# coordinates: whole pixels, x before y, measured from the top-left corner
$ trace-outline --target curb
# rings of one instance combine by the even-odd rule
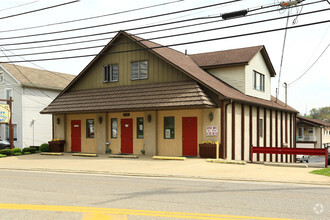
[[[109,158],[124,158],[127,159],[125,158],[131,159],[135,159],[140,158],[136,155],[109,155]]]
[[[44,155],[55,156],[62,156],[65,154],[61,153],[57,153],[53,152],[54,153],[50,152],[44,152],[40,153],[40,155]]]
[[[226,160],[222,159],[206,159],[206,162],[220,163],[227,164],[235,164],[242,165],[246,165],[246,162],[244,161]]]
[[[129,176],[140,177],[158,177],[171,178],[192,179],[209,180],[228,181],[245,182],[250,181],[262,183],[271,183],[288,184],[311,185],[317,185],[326,187],[330,187],[330,183],[325,183],[306,181],[306,182],[284,181],[274,181],[258,179],[248,178],[220,178],[210,177],[182,175],[171,175],[159,174],[137,173],[129,173],[113,172],[103,171],[81,170],[75,170],[59,169],[37,168],[26,169],[22,168],[14,168],[16,169],[8,168],[0,168],[0,170],[14,170],[19,171],[42,172],[65,173],[91,174],[89,175],[101,175],[120,176],[124,176],[131,177]]]
[[[96,154],[80,153],[73,153],[72,156],[76,156],[87,157],[98,157],[98,155]]]
[[[306,164],[300,163],[302,164],[294,163],[280,163],[268,162],[264,162],[264,165],[267,166],[271,166],[284,167],[288,167],[303,168],[308,168],[308,165]]]
[[[182,161],[186,160],[186,157],[177,157],[163,156],[153,156],[152,159],[161,160],[178,160]]]

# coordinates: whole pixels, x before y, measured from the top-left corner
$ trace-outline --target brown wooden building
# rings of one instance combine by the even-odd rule
[[[198,144],[204,141],[217,141],[221,142],[220,157],[238,160],[249,160],[249,150],[251,145],[273,147],[295,147],[295,124],[296,110],[271,96],[271,78],[276,74],[266,50],[264,46],[260,46],[207,53],[188,55],[124,32],[119,32],[50,105],[41,112],[45,114],[53,114],[54,138],[66,140],[66,152],[76,151],[104,153],[108,147],[114,153],[140,154],[144,152],[148,155],[199,156]],[[256,155],[256,160],[291,161],[290,157],[271,155]]]

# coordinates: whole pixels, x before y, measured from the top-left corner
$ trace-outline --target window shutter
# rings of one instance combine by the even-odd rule
[[[108,79],[109,73],[108,75],[109,71],[109,67],[110,66],[106,65],[104,66],[103,67],[103,82],[108,82],[109,78]]]
[[[143,79],[147,79],[148,77],[148,62],[146,61],[141,61],[140,63],[139,61],[140,73],[140,77],[138,78]]]
[[[131,64],[131,79],[134,80],[139,79],[139,64],[138,62],[134,62],[132,63]]]
[[[119,66],[117,65],[112,65],[111,68],[112,66],[111,71],[111,81],[114,82],[118,81],[119,75]]]

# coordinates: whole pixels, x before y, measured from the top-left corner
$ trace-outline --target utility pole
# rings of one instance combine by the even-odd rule
[[[285,108],[287,105],[287,83],[284,83],[285,91]]]

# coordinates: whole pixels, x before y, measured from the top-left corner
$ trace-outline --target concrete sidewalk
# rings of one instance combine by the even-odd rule
[[[318,185],[326,185],[330,186],[330,177],[312,174],[308,173],[317,168],[278,167],[272,166],[266,166],[262,164],[253,164],[247,163],[246,165],[228,164],[214,163],[206,162],[206,159],[189,158],[184,161],[158,160],[152,160],[151,157],[144,156],[137,159],[117,158],[109,158],[109,155],[99,155],[99,157],[73,157],[71,153],[64,153],[64,156],[49,156],[36,154],[12,157],[0,158],[0,169],[41,171],[97,174],[116,175],[121,175],[163,177],[176,177],[185,178],[208,179],[221,180],[244,181],[272,182],[285,183],[309,184]]]

